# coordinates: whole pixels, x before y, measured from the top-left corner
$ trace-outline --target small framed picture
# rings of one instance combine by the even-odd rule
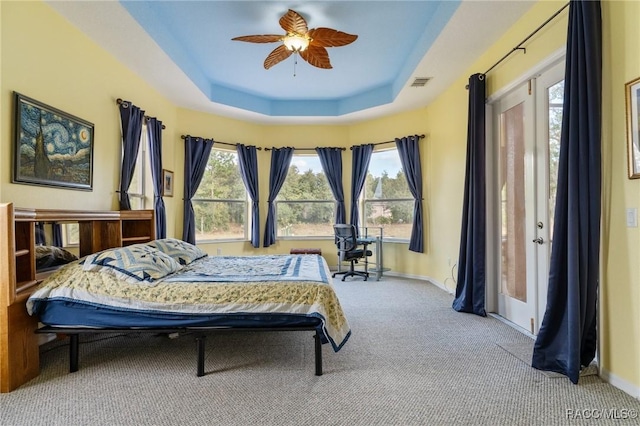
[[[163,196],[170,197],[172,197],[174,193],[174,172],[166,169],[163,169]]]
[[[639,107],[640,103],[640,77],[625,84],[626,111],[628,156],[628,171],[630,180],[640,178],[640,111]]]

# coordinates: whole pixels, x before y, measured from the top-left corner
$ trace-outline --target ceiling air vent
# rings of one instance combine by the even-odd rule
[[[413,82],[411,85],[411,87],[422,87],[426,85],[426,83],[432,78],[426,77],[417,77]]]

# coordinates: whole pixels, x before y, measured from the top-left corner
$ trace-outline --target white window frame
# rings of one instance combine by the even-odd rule
[[[369,170],[367,170],[367,178],[365,181],[365,186],[362,191],[359,200],[359,206],[360,212],[359,216],[360,226],[363,228],[370,228],[383,229],[384,237],[385,241],[401,243],[410,243],[410,237],[404,238],[395,237],[384,231],[384,226],[378,225],[368,225],[366,219],[366,210],[367,204],[386,202],[409,202],[413,205],[415,201],[414,197],[406,198],[366,198],[367,193],[366,188],[368,181]],[[374,155],[382,153],[382,152],[397,151],[397,147],[394,146],[389,148],[384,148],[376,150],[372,153],[372,160]],[[411,226],[413,222],[413,214],[410,222]],[[371,169],[371,161],[369,167]],[[403,170],[402,166],[399,167]],[[408,182],[407,184],[407,190],[408,188]]]
[[[73,223],[62,223],[62,239],[63,247],[79,247],[79,223],[75,222]]]
[[[133,192],[131,186],[128,193],[130,201],[137,200],[136,207],[135,209],[132,201],[132,210],[144,210],[146,207],[149,200],[148,194],[153,192],[153,187],[149,188],[152,182],[151,175],[151,164],[148,149],[148,143],[147,128],[146,124],[143,124],[137,158],[135,167],[134,168],[134,175],[135,179],[132,178],[132,182],[137,179],[138,184],[138,188],[134,188],[136,192]]]
[[[333,229],[329,234],[316,236],[306,235],[284,235],[279,233],[280,229],[278,225],[278,211],[280,207],[286,204],[331,204],[333,207],[333,217],[334,219],[337,208],[337,203],[334,198],[323,200],[313,199],[315,200],[285,200],[279,199],[282,189],[278,196],[274,202],[275,206],[275,216],[274,218],[276,226],[276,238],[282,240],[299,240],[303,239],[308,240],[325,240],[334,238]],[[316,159],[326,179],[326,174],[322,168],[319,156],[315,151],[310,153],[294,153],[290,166],[294,164],[296,160],[303,162],[305,158],[312,158]],[[299,169],[303,173],[308,170]],[[283,187],[286,185],[286,178]],[[289,174],[287,174],[287,178],[289,178]]]
[[[236,238],[198,238],[198,234],[196,232],[196,243],[215,243],[224,242],[249,241],[249,227],[252,216],[252,203],[249,202],[249,196],[243,181],[244,195],[244,200],[234,199],[197,198],[196,197],[192,198],[192,202],[217,204],[232,203],[240,203],[244,204],[244,208],[243,208],[245,220],[243,226],[243,236]],[[237,156],[237,152],[233,150],[216,147],[214,145],[212,152],[218,151],[233,154]],[[236,160],[238,167],[238,173],[241,174],[239,160]]]

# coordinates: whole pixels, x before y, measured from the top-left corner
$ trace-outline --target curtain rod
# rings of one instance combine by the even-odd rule
[[[299,148],[291,147],[296,151],[314,151],[317,149],[315,148]],[[347,149],[343,147],[327,147],[333,149],[338,149],[342,151],[344,151]],[[265,148],[265,151],[269,151],[277,149],[281,149],[279,148],[271,147],[273,148]]]
[[[219,144],[236,147],[240,144],[238,143],[231,143],[220,141],[214,139],[210,139],[213,140],[215,144]],[[186,137],[193,137],[190,135],[181,135],[181,139],[186,139]],[[193,138],[200,139],[204,139],[206,138],[198,137],[194,137]],[[256,147],[257,150],[262,150],[262,148],[260,147]]]
[[[395,143],[395,140],[390,140],[392,141],[386,141],[382,142],[372,143],[369,145],[375,145],[373,146],[384,144]],[[417,136],[421,139],[425,138],[425,135],[423,134]],[[354,147],[349,148],[352,150],[353,148]],[[367,145],[366,143],[365,145]]]
[[[226,145],[231,146],[237,146],[237,143],[231,143],[214,140],[214,143]],[[299,151],[315,151],[316,148],[298,148],[292,147],[292,149]],[[395,143],[395,139],[391,141],[388,141],[373,143],[370,145],[378,145],[391,143]],[[347,149],[343,147],[331,147],[329,148],[338,149],[344,151]],[[276,149],[280,149],[273,147],[271,148],[265,148],[264,147],[265,151],[270,151]],[[191,135],[181,135],[181,139],[186,139],[186,137],[191,137]],[[418,135],[419,139],[425,138],[425,134],[420,134],[422,135]],[[262,147],[257,147],[256,150],[262,150]],[[194,138],[205,139],[200,137],[196,137]],[[353,150],[353,147],[349,148]]]
[[[130,104],[120,98],[119,97],[116,101],[117,104],[119,105],[123,104],[123,108],[128,108]],[[152,118],[146,115],[144,116],[145,120],[150,120],[148,119]],[[163,123],[162,125],[162,129],[166,129],[166,127]]]
[[[549,18],[542,24],[531,33],[515,47],[505,55],[487,70],[484,74],[485,75],[492,70],[503,61],[513,53],[518,50],[523,50],[526,55],[526,48],[521,46],[526,42],[557,16],[571,3],[567,3],[562,7]]]

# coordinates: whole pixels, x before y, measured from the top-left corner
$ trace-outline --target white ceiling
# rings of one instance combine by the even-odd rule
[[[536,2],[525,0],[497,1],[466,0],[458,1],[414,0],[410,1],[199,1],[47,1],[51,6],[92,39],[178,106],[258,123],[285,124],[347,124],[426,106],[457,79],[517,20]],[[230,40],[237,36],[253,34],[284,34],[277,21],[289,8],[297,11],[307,20],[309,28],[328,27],[358,35],[358,39],[350,45],[328,49],[334,69],[326,70],[314,68],[299,58],[293,77],[293,56],[266,71],[262,65],[265,58],[277,45],[244,43]],[[416,77],[431,77],[426,86],[420,88],[410,87]]]

